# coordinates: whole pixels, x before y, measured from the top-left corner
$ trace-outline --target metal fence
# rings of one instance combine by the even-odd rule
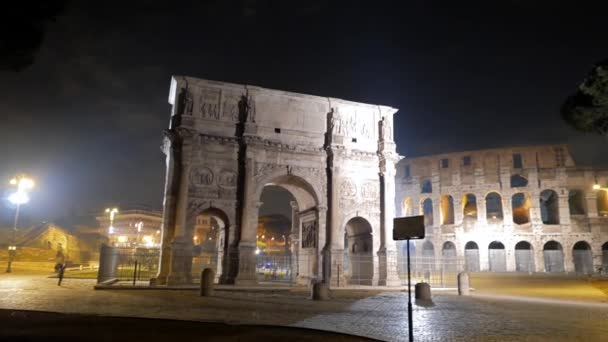
[[[100,260],[98,274],[98,283],[113,279],[123,282],[129,282],[134,285],[140,282],[147,282],[157,274],[159,261],[160,250],[149,248],[129,248],[102,246],[100,254]]]
[[[256,274],[258,282],[269,282],[292,283],[296,282],[297,271],[298,265],[295,264],[295,258],[290,255],[258,255],[256,259]]]
[[[456,257],[444,257],[438,258],[422,256],[411,256],[411,273],[412,283],[425,282],[434,287],[456,287],[458,273],[466,269],[464,258]],[[407,258],[400,258],[398,261],[398,273],[403,285],[407,285]]]

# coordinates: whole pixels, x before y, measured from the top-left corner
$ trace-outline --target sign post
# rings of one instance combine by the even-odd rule
[[[410,257],[410,240],[415,239],[422,239],[425,237],[424,216],[415,216],[411,217],[394,218],[393,225],[393,240],[405,240],[407,244],[407,252],[408,294],[408,324],[409,340],[410,342],[414,341],[413,334],[413,313],[411,297],[411,280]]]

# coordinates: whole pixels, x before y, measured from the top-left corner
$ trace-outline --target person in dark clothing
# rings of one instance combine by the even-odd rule
[[[66,267],[66,264],[64,263],[59,265],[58,276],[58,286],[61,286],[62,281],[64,276],[64,272]]]

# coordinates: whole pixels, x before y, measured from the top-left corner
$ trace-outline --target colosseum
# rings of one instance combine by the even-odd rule
[[[425,215],[426,238],[413,244],[413,263],[430,265],[436,270],[438,264],[475,271],[563,272],[590,273],[608,269],[608,198],[607,193],[608,171],[576,166],[567,145],[542,145],[451,153],[403,159],[398,163],[396,181],[396,208],[399,216]],[[405,244],[399,249],[403,254]]]

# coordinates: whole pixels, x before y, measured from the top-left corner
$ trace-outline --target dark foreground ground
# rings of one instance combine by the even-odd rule
[[[407,341],[407,293],[396,291],[333,290],[331,299],[326,301],[310,301],[306,290],[291,289],[255,291],[218,290],[212,297],[200,297],[197,291],[148,289],[94,290],[95,281],[87,279],[65,279],[61,286],[47,275],[29,275],[0,273],[0,309],[6,309],[0,319],[0,340],[17,341],[19,331],[34,335],[22,335],[24,341],[29,336],[37,337],[37,341],[124,341],[143,342],[160,340],[164,342],[232,340],[249,341],[324,340],[341,337],[332,333],[342,333],[390,341]],[[449,291],[434,291],[432,303],[416,303],[413,307],[413,328],[416,341],[545,341],[549,342],[564,341],[608,341],[608,305],[605,294],[592,280],[558,276],[481,275],[472,275],[472,286],[476,289],[469,297],[460,297]],[[67,320],[59,321],[37,316],[37,312],[52,312],[68,314]],[[34,312],[23,317],[6,318],[9,311]],[[306,328],[314,330],[292,330],[292,328]]]
[[[374,341],[367,338],[301,328],[243,325],[232,325],[220,323],[208,323],[160,319],[128,318],[27,311],[0,310],[0,341],[60,341],[64,342],[73,341],[162,341],[166,342],[177,341],[325,341]]]

